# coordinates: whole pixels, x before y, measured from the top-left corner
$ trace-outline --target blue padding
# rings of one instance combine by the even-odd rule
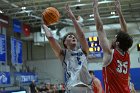
[[[131,76],[131,81],[134,85],[136,90],[140,90],[140,68],[133,68],[130,70]]]

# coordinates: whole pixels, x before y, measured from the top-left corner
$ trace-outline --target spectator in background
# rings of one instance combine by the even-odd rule
[[[44,84],[39,88],[38,87],[38,91],[42,93],[43,92],[49,92],[49,90],[46,83],[42,83]]]
[[[52,84],[48,83],[46,85],[46,92],[49,93],[51,92],[51,85]]]
[[[130,93],[136,93],[136,91],[134,87],[134,84],[130,81],[131,79],[131,75],[129,73],[128,83],[129,85]]]
[[[53,92],[54,93],[58,92],[57,91],[57,84],[53,84],[52,88]]]
[[[61,85],[61,90],[65,90],[65,86],[62,82]]]
[[[97,78],[95,76],[93,71],[89,71],[90,74],[93,80],[92,79],[92,84],[94,93],[104,93],[104,91],[101,84],[100,80]]]
[[[31,84],[29,86],[29,93],[38,93],[38,91],[34,80],[32,80]]]

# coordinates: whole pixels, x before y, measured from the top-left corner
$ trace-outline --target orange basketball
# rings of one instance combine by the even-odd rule
[[[43,16],[43,20],[47,26],[52,24],[58,21],[60,17],[59,11],[55,8],[53,7],[49,7],[45,9],[42,14]]]

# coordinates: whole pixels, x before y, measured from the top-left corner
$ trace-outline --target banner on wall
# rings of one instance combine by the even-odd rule
[[[14,38],[11,38],[11,59],[13,64],[19,64],[17,63],[21,64],[22,62],[22,41],[18,40]]]
[[[13,30],[14,32],[18,32],[21,33],[22,29],[21,22],[19,20],[15,19],[13,19]]]
[[[0,14],[0,24],[3,26],[8,26],[9,22],[9,20],[8,16],[7,16]]]
[[[25,36],[29,36],[30,34],[30,26],[26,24],[23,24],[23,32]]]
[[[16,74],[15,72],[15,77],[16,81],[19,81],[21,83],[30,83],[33,79],[36,83],[38,80],[37,74],[28,72],[22,72],[24,73],[18,72]]]
[[[17,61],[20,65],[22,62],[22,41],[18,40],[16,42],[16,48],[17,46],[16,50],[17,48],[16,53]]]
[[[10,72],[0,72],[0,84],[10,84]]]
[[[5,63],[6,61],[6,36],[1,34],[0,35],[0,62]]]

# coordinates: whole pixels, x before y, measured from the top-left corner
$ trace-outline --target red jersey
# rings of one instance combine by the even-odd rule
[[[129,71],[130,67],[130,58],[128,52],[126,52],[123,56],[120,52],[115,49],[113,50],[112,59],[108,65],[103,67],[103,75],[105,87],[105,93],[130,93],[128,82]]]

